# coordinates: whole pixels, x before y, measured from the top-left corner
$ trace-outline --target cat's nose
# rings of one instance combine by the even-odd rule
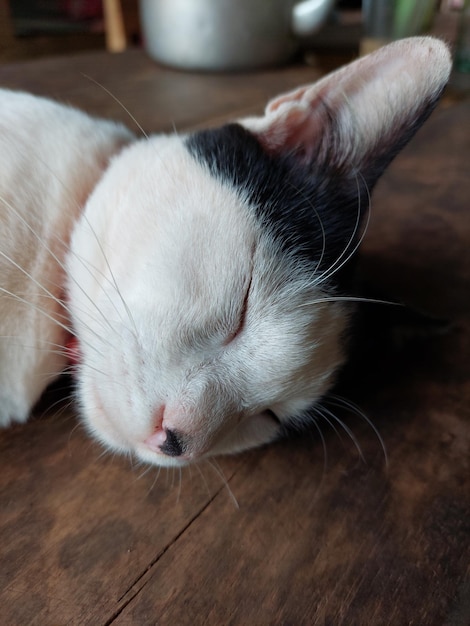
[[[157,452],[161,452],[167,456],[178,457],[183,455],[185,451],[185,446],[183,436],[180,432],[166,428],[157,428],[157,430],[145,441],[146,445]]]
[[[160,450],[166,455],[175,457],[182,456],[184,452],[184,446],[181,435],[175,431],[166,429],[166,438],[163,444],[159,446]]]
[[[161,453],[169,457],[186,457],[189,440],[188,435],[184,433],[177,428],[173,428],[173,424],[175,420],[175,415],[177,418],[181,411],[169,409],[163,404],[157,407],[154,413],[154,432],[143,441],[149,448],[158,453]]]

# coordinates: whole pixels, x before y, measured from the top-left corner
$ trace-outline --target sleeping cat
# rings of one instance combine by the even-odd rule
[[[347,335],[354,303],[350,298],[353,264],[373,186],[387,165],[429,115],[448,80],[451,62],[446,45],[430,37],[398,41],[316,82],[270,101],[263,116],[192,134],[136,138],[124,127],[38,97],[0,90],[0,424],[25,421],[44,389],[74,358],[79,409],[87,429],[107,446],[153,464],[181,466],[215,454],[236,452],[274,440],[285,425],[308,422],[309,410],[326,395],[346,357]]]

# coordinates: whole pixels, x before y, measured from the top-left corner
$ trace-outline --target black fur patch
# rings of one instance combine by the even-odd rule
[[[293,156],[274,157],[266,153],[254,135],[238,124],[231,124],[212,130],[204,130],[191,135],[185,142],[189,152],[215,176],[247,194],[261,224],[275,236],[282,248],[302,257],[316,265],[320,262],[319,273],[328,270],[340,256],[343,261],[352,251],[360,233],[358,227],[359,213],[367,210],[368,199],[364,184],[359,192],[357,181],[316,166],[308,167],[300,166]],[[342,289],[347,288],[351,273],[351,265],[349,262],[336,273],[332,282]]]

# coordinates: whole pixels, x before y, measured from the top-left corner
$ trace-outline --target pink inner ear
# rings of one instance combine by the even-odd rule
[[[310,87],[309,86],[305,86],[299,88],[295,90],[282,95],[270,101],[267,105],[265,110],[265,114],[268,115],[268,114],[276,111],[279,107],[285,103],[290,103],[299,102],[303,97],[306,92]]]
[[[322,120],[323,116],[314,104],[291,101],[287,96],[272,102],[273,109],[266,117],[264,127],[255,133],[263,146],[270,154],[292,154],[302,162],[308,163],[319,149],[322,136],[322,127],[324,128],[326,120]]]
[[[424,121],[447,80],[451,67],[450,53],[442,42],[429,38],[413,38],[393,43],[340,69],[316,83],[277,97],[268,104],[264,117],[242,120],[243,124],[256,135],[267,151],[273,154],[294,154],[302,162],[309,162],[312,158],[333,159],[335,166],[355,170],[366,168],[377,158],[383,163],[408,141],[416,129],[416,120]]]

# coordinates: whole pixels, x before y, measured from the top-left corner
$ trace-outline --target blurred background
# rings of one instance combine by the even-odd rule
[[[164,1],[152,0],[8,0],[0,4],[0,62],[90,50],[106,49],[111,52],[119,52],[129,48],[143,46],[155,57],[150,45],[149,16],[148,6],[154,3],[164,6]],[[460,50],[459,57],[460,69],[468,72],[470,68],[469,36],[470,0],[337,0],[331,0],[327,17],[313,34],[300,36],[296,50],[306,60],[318,50],[333,49],[357,53],[365,53],[391,39],[424,32],[435,33],[454,43]],[[252,0],[252,8],[264,0]],[[293,0],[278,0],[290,4]]]

